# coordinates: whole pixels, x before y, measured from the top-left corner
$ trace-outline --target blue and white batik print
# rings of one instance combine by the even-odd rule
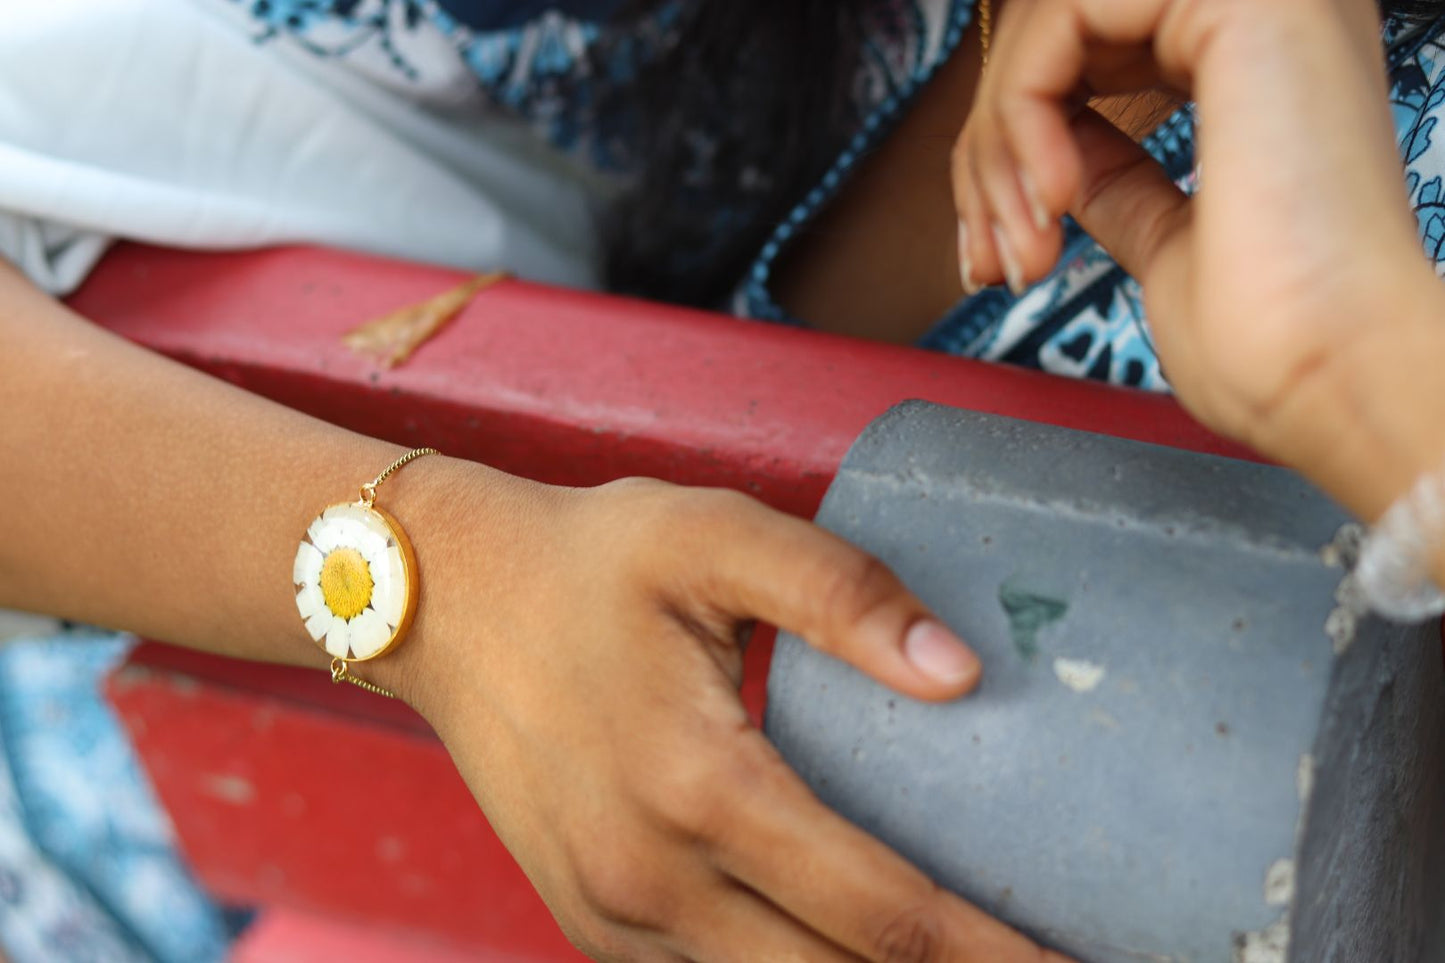
[[[424,100],[428,89],[458,85],[458,65],[498,108],[526,120],[545,141],[604,175],[625,179],[636,171],[635,134],[642,120],[628,113],[626,91],[646,62],[669,43],[671,27],[682,4],[710,0],[675,0],[641,23],[612,21],[619,0],[560,0],[522,4],[505,0],[223,0],[250,8],[261,44],[286,35],[321,57],[342,58],[388,85],[407,87]],[[1075,225],[1066,224],[1066,243],[1056,271],[1020,297],[993,288],[957,304],[920,343],[936,350],[1157,391],[1169,389],[1149,337],[1140,288]],[[877,0],[867,13],[867,41],[855,88],[857,128],[834,165],[777,226],[738,286],[732,309],[746,316],[793,324],[773,296],[774,269],[780,257],[845,185],[862,158],[882,141],[941,64],[956,50],[972,23],[974,0]],[[1393,84],[1392,96],[1410,193],[1426,250],[1438,266],[1445,261],[1445,137],[1436,137],[1445,102],[1445,23],[1385,24]],[[1184,189],[1193,190],[1194,112],[1186,107],[1163,124],[1145,144]],[[688,201],[725,233],[761,214],[735,184],[691,185]],[[703,143],[725,118],[699,117],[690,136]],[[520,21],[519,8],[537,15]]]
[[[100,692],[100,681],[123,660],[134,640],[126,635],[77,628],[58,637],[11,640],[0,651],[0,887],[0,947],[13,963],[203,963],[224,960],[233,928],[197,886],[177,854],[170,824],[158,805],[123,730]]]
[[[1440,131],[1440,122],[1445,113],[1445,34],[1438,24],[1425,29],[1419,28],[1397,40],[1391,65],[1393,85],[1391,96],[1401,153],[1406,163],[1406,186],[1415,211],[1425,252],[1436,265],[1437,272],[1445,276],[1445,188],[1441,185],[1445,172],[1445,131]]]
[[[989,289],[959,303],[921,340],[921,346],[952,353],[1156,391],[1168,391],[1168,384],[1151,342],[1140,286],[1075,225],[1066,221],[1063,253],[1053,273],[1017,298],[1001,288]],[[1389,21],[1382,32],[1388,47],[1395,115],[1410,196],[1416,210],[1425,251],[1445,277],[1445,135],[1438,128],[1445,111],[1445,20],[1419,24]],[[869,117],[862,132],[822,185],[805,199],[760,254],[736,307],[745,314],[776,320],[788,320],[770,293],[771,269],[788,244],[816,216],[861,157],[885,135],[900,106],[887,99]],[[1194,165],[1194,111],[1188,106],[1163,123],[1144,143],[1184,191],[1192,193],[1198,185]],[[948,57],[971,13],[972,0],[962,0],[949,11],[937,57]],[[909,97],[930,75],[937,63],[924,59],[912,65],[912,76],[900,86]]]

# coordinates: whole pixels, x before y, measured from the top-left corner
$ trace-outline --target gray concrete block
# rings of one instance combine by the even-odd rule
[[[1434,848],[1428,864],[1427,875],[1430,895],[1427,902],[1427,909],[1433,908],[1425,942],[1426,948],[1425,963],[1445,963],[1445,812],[1438,812],[1435,820],[1436,828]],[[1445,800],[1445,773],[1442,773],[1438,799]]]
[[[1441,916],[1439,869],[1427,868],[1428,843],[1440,824],[1445,694],[1438,626],[1399,627],[1370,618],[1332,640],[1325,632],[1343,570],[1320,557],[1346,519],[1336,507],[1284,470],[965,412],[909,403],[881,418],[856,442],[821,510],[819,522],[879,555],[981,653],[989,672],[979,693],[955,704],[928,707],[895,695],[790,637],[781,638],[769,683],[768,734],[825,801],[902,852],[944,884],[1051,945],[1091,963],[1398,963],[1424,959],[1426,931]]]

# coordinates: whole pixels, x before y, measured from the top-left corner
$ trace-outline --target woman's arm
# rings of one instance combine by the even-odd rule
[[[395,653],[365,665],[365,677],[400,693],[436,727],[480,805],[572,939],[593,955],[611,959],[971,960],[1007,963],[1056,959],[936,886],[894,854],[821,806],[750,724],[735,691],[742,667],[738,639],[754,617],[786,626],[904,693],[929,700],[957,697],[978,682],[978,663],[884,567],[839,539],[734,493],[686,489],[638,480],[583,491],[542,486],[467,462],[432,456],[388,479],[381,498],[413,539],[424,584],[415,627]],[[0,603],[136,631],[224,655],[322,667],[329,659],[311,642],[296,612],[290,565],[305,526],[321,507],[346,499],[403,450],[296,413],[142,350],[86,322],[0,268],[0,512]]]
[[[39,292],[11,269],[0,264],[0,465],[0,505],[5,505],[5,538],[0,541],[0,604],[124,628],[180,644],[245,658],[322,666],[327,660],[298,622],[284,561],[319,508],[355,497],[346,482],[383,467],[403,449],[323,424],[130,345],[85,321]],[[495,475],[486,502],[476,497],[474,466],[439,460],[389,481],[388,492],[441,580],[461,547],[445,518],[454,512],[483,513],[498,532],[536,490]],[[431,623],[441,606],[423,607],[412,643],[375,668],[390,675],[413,663],[434,634]]]

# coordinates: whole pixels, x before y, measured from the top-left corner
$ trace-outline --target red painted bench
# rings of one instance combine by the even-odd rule
[[[811,516],[849,444],[871,420],[899,401],[914,398],[1215,453],[1248,456],[1204,430],[1164,398],[931,354],[636,301],[507,282],[486,291],[402,368],[382,372],[341,345],[340,335],[359,323],[438,294],[463,280],[456,272],[337,252],[293,249],[237,254],[196,254],[125,245],[113,251],[70,304],[98,323],[154,350],[328,421],[407,445],[427,445],[547,482],[586,486],[633,474],[737,488],[796,515]],[[420,959],[452,959],[459,950],[494,960],[539,961],[578,958],[476,808],[442,748],[420,719],[403,706],[328,681],[323,673],[241,664],[147,642],[111,680],[108,689],[202,882],[223,900],[286,910],[256,940],[317,931],[327,917],[345,928],[387,929]],[[761,640],[750,649],[745,700],[759,710],[771,644]],[[362,796],[375,829],[358,829],[349,817]]]

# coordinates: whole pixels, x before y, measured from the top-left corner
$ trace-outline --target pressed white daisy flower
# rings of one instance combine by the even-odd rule
[[[349,661],[363,661],[383,654],[404,634],[414,614],[416,602],[414,554],[399,526],[385,511],[359,503],[332,505],[311,522],[292,565],[297,607],[309,634],[332,656]]]

